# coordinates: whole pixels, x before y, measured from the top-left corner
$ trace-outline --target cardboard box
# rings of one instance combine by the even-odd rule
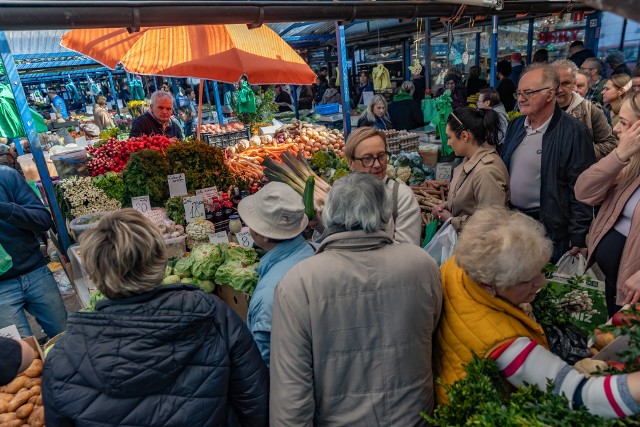
[[[217,285],[214,291],[214,294],[224,301],[228,305],[240,316],[245,323],[247,322],[247,318],[249,302],[248,301],[249,299],[246,293],[238,291],[227,285]]]
[[[30,337],[23,338],[22,341],[26,342],[35,351],[38,356],[35,358],[41,358],[39,359],[44,360],[44,355],[40,346],[38,342],[34,336],[28,336]]]

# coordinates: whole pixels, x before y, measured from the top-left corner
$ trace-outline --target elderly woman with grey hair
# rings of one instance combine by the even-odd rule
[[[107,299],[96,304],[95,311],[73,313],[69,316],[66,334],[59,339],[48,355],[44,368],[42,390],[47,426],[91,425],[110,426],[134,425],[139,426],[182,425],[214,426],[233,425],[268,426],[268,372],[249,331],[238,316],[219,299],[192,286],[181,284],[161,286],[167,262],[167,252],[161,232],[147,217],[132,209],[124,209],[103,217],[94,229],[84,232],[79,239],[82,250],[83,264],[89,278]]]
[[[412,130],[424,126],[424,116],[422,111],[420,102],[414,100],[413,96],[415,89],[414,84],[410,81],[404,81],[389,106],[388,111],[394,129],[399,130]]]
[[[527,312],[538,291],[546,283],[542,270],[551,254],[552,242],[546,238],[543,226],[535,220],[521,213],[503,208],[494,207],[479,209],[468,221],[461,233],[453,257],[442,266],[443,307],[442,314],[437,330],[434,357],[435,370],[439,379],[436,398],[439,404],[447,403],[446,388],[465,376],[464,367],[475,355],[494,359],[506,380],[513,385],[536,384],[544,391],[547,387],[549,378],[555,381],[554,393],[564,394],[574,407],[585,406],[591,413],[608,418],[623,417],[640,412],[640,372],[625,375],[601,376],[589,378],[550,352],[543,329]],[[496,218],[500,218],[500,227],[495,228]]]
[[[423,250],[412,244],[395,244],[384,228],[392,213],[384,183],[371,174],[354,173],[335,182],[327,198],[323,215],[323,222],[329,235],[322,242],[314,256],[299,263],[286,274],[276,288],[272,322],[270,418],[271,425],[420,425],[419,411],[430,412],[433,408],[433,378],[431,365],[432,335],[438,321],[441,303],[440,279],[437,265]]]
[[[135,119],[130,132],[130,137],[138,137],[144,135],[163,135],[169,138],[183,139],[183,133],[180,124],[172,118],[174,102],[173,97],[169,92],[161,91],[157,91],[152,94],[150,104],[149,110]]]

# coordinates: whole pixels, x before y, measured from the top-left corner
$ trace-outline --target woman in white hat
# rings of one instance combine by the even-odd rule
[[[259,192],[243,199],[238,206],[238,211],[242,219],[250,229],[251,236],[256,244],[267,252],[260,262],[258,283],[249,305],[247,324],[268,367],[270,363],[270,344],[273,297],[276,286],[283,276],[296,264],[314,254],[312,246],[305,241],[301,234],[308,225],[301,196],[285,183],[273,182],[263,187]]]

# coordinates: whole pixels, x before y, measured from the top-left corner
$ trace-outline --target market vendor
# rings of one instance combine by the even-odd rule
[[[56,114],[59,118],[66,119],[70,118],[67,109],[66,104],[63,98],[57,94],[54,88],[48,88],[48,95],[50,99],[51,103],[51,112]]]
[[[420,212],[420,208],[412,190],[406,184],[386,176],[386,170],[390,155],[388,151],[385,133],[377,128],[370,126],[359,128],[351,133],[347,139],[344,152],[349,164],[351,171],[369,173],[384,181],[387,191],[390,196],[392,205],[392,216],[387,226],[387,231],[392,235],[394,240],[400,243],[411,243],[419,245],[421,236],[422,222]]]
[[[289,185],[272,181],[256,193],[241,200],[238,206],[238,211],[242,219],[250,229],[251,235],[256,245],[265,250],[266,255],[261,258],[258,271],[259,279],[249,305],[247,324],[254,337],[265,363],[270,366],[270,346],[272,311],[275,288],[285,274],[297,263],[312,256],[314,251],[311,245],[306,242],[302,234],[308,223],[302,199]]]
[[[150,110],[136,118],[132,125],[130,133],[130,137],[139,137],[143,135],[163,135],[169,138],[174,138],[183,139],[183,133],[180,126],[176,121],[172,119],[173,105],[173,98],[171,93],[163,91],[157,91],[152,94],[150,104]]]
[[[552,245],[540,223],[524,214],[504,208],[493,207],[478,210],[469,220],[461,233],[453,257],[442,266],[443,307],[434,345],[434,360],[437,378],[436,398],[439,404],[447,403],[446,388],[465,376],[464,365],[470,363],[474,355],[493,358],[507,381],[513,385],[534,384],[544,391],[548,386],[547,379],[555,381],[554,393],[563,393],[574,406],[584,406],[592,413],[607,418],[622,417],[640,412],[640,372],[625,375],[603,376],[587,378],[551,352],[543,329],[530,315],[530,303],[536,298],[536,293],[545,283],[545,278],[541,272],[551,255]],[[501,226],[496,227],[497,218]]]

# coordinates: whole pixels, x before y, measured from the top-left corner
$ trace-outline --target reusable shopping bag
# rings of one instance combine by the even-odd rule
[[[442,266],[447,260],[453,256],[456,243],[457,243],[457,232],[451,224],[451,220],[449,218],[442,226],[439,231],[435,234],[431,240],[424,248],[427,253],[432,256],[439,266]]]
[[[426,97],[422,101],[422,106],[423,116],[425,124],[431,123],[436,113],[435,104],[435,100],[430,97]]]
[[[243,81],[240,88],[238,92],[236,111],[238,113],[249,113],[256,114],[256,106],[255,95],[254,93],[246,81]]]
[[[608,317],[605,294],[605,283],[594,273],[593,269],[586,270],[587,260],[580,254],[576,257],[567,252],[560,259],[556,265],[559,269],[547,279],[547,286],[559,295],[559,304],[564,305],[569,304],[579,294],[589,299],[591,307],[583,307],[569,306],[572,323],[579,327],[588,334],[592,333],[596,327],[606,322]]]
[[[13,264],[12,262],[12,258],[6,251],[0,243],[0,275],[4,274],[6,272],[11,268]]]
[[[438,230],[439,223],[439,219],[434,219],[434,220],[427,224],[425,228],[425,237],[421,246],[424,248],[433,238],[436,234]]]
[[[441,151],[443,158],[453,153],[453,149],[448,144],[448,138],[446,134],[446,129],[447,119],[453,110],[452,105],[451,91],[447,89],[444,93],[435,100],[435,107],[436,113],[432,118],[431,122],[435,127],[441,139],[442,149]]]

